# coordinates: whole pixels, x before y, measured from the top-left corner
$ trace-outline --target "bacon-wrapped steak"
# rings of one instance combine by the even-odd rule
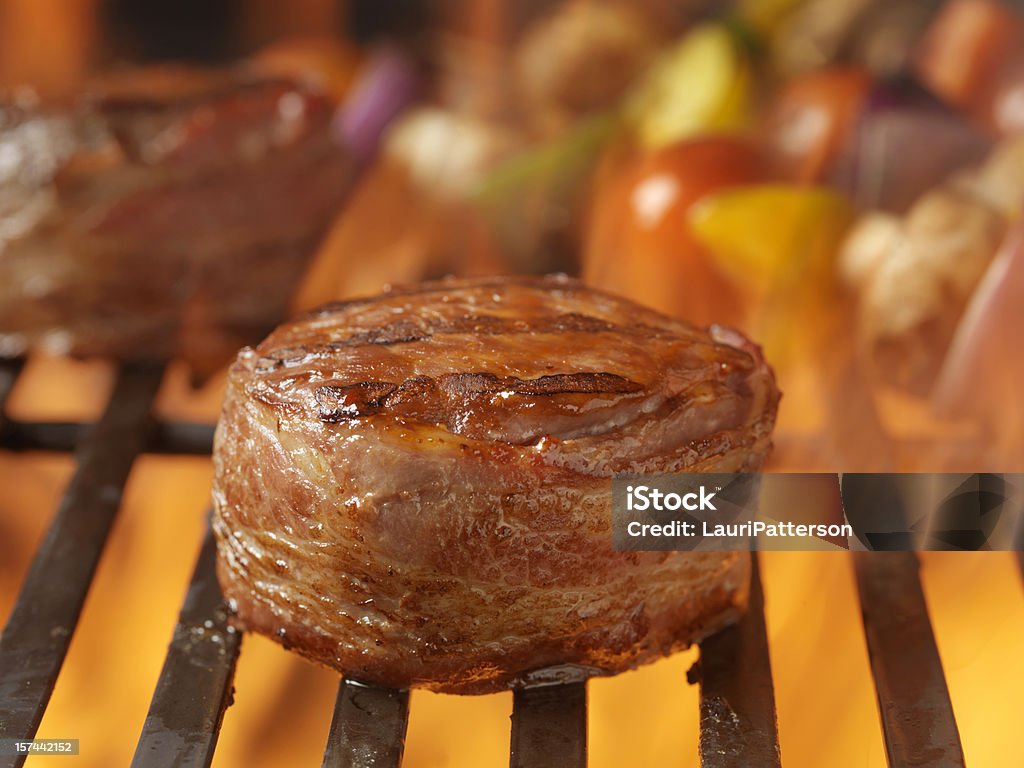
[[[219,578],[240,623],[352,677],[394,687],[420,686],[448,692],[483,693],[512,685],[534,670],[566,663],[616,673],[679,649],[735,619],[746,601],[750,563],[746,553],[614,552],[611,539],[610,477],[620,471],[741,471],[757,469],[768,451],[779,394],[758,349],[731,330],[701,330],[563,277],[441,281],[329,306],[282,326],[256,348],[243,350],[232,368],[215,446],[214,525],[219,547]]]

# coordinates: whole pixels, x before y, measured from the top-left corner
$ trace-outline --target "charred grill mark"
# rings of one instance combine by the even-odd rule
[[[327,346],[331,349],[367,345],[386,345],[421,341],[430,338],[431,334],[424,324],[413,319],[404,319],[356,334],[343,341],[331,343]]]
[[[428,340],[438,335],[462,334],[480,336],[508,335],[535,332],[543,332],[550,327],[545,323],[533,324],[520,320],[488,315],[468,315],[456,318],[433,318],[426,320],[418,320],[403,319],[355,335],[343,341],[334,343],[337,348],[357,346],[364,344],[394,344]]]
[[[643,385],[618,375],[605,372],[583,372],[547,375],[534,379],[523,379],[512,376],[501,377],[487,373],[454,373],[437,377],[417,376],[399,383],[371,381],[347,385],[323,385],[315,393],[320,419],[327,423],[335,423],[378,413],[384,410],[412,406],[423,414],[433,414],[435,419],[443,419],[444,408],[441,401],[499,394],[537,396],[551,396],[567,394],[634,394],[643,390]]]
[[[315,392],[315,398],[320,410],[320,420],[329,423],[335,423],[371,413],[380,409],[384,403],[385,398],[397,389],[398,385],[389,382],[369,381],[345,386],[325,385],[318,388]]]
[[[426,376],[417,376],[404,381],[392,392],[388,396],[383,406],[393,408],[407,404],[426,404],[436,400],[439,387],[436,379]]]
[[[440,387],[447,393],[468,396],[483,394],[509,393],[535,396],[545,396],[563,394],[631,394],[642,390],[643,386],[617,374],[602,372],[582,372],[576,373],[547,375],[534,379],[521,379],[517,377],[501,377],[485,373],[466,373],[450,374],[440,377]]]
[[[318,353],[318,348],[299,347],[292,347],[280,348],[258,358],[255,364],[255,372],[262,374],[269,373],[281,367],[292,367],[303,363],[310,359]]]

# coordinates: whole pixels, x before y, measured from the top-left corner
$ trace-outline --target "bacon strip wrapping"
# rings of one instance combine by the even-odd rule
[[[256,348],[243,350],[232,368],[215,443],[214,521],[220,582],[241,627],[277,638],[282,644],[356,679],[399,688],[414,686],[456,693],[484,693],[519,684],[537,670],[569,663],[595,674],[614,674],[680,649],[736,619],[746,604],[750,566],[748,553],[614,552],[611,541],[611,477],[615,472],[757,470],[768,453],[779,393],[758,348],[732,330],[690,326],[564,277],[443,280],[324,307],[280,327]]]

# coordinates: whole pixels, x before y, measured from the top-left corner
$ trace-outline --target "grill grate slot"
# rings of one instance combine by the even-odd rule
[[[744,768],[751,765],[766,768],[781,765],[773,685],[764,612],[764,601],[757,558],[755,554],[752,559],[752,580],[748,611],[737,624],[705,639],[700,645],[700,656],[694,675],[700,682],[700,755],[703,768]]]
[[[585,681],[566,684],[534,687],[516,690],[514,694],[511,739],[511,768],[542,768],[555,765],[567,768],[583,768],[587,763],[587,726]]]
[[[54,520],[33,560],[0,642],[0,734],[29,739],[37,730],[65,656],[90,583],[120,503],[122,490],[134,460],[146,445],[151,405],[161,381],[162,369],[155,367],[127,367],[120,369],[114,389],[102,416],[85,436],[77,452],[77,466]],[[21,765],[25,755],[0,758],[0,765]]]
[[[914,553],[896,552],[855,553],[854,564],[861,601],[866,641],[880,709],[886,748],[890,764],[894,766],[964,766],[964,756],[919,577],[919,561]]]
[[[398,768],[401,763],[408,720],[409,696],[408,691],[388,689],[347,680],[341,681],[322,765],[326,768]]]
[[[211,763],[224,712],[230,703],[232,695],[231,685],[240,648],[240,634],[230,627],[215,572],[215,540],[209,529],[203,543],[132,763],[134,768],[169,768],[173,766],[207,766]]]

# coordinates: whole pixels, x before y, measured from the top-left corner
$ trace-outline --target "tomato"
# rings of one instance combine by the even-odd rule
[[[626,159],[614,169],[597,177],[584,242],[582,277],[592,285],[611,290],[659,310],[703,325],[715,323],[741,324],[743,317],[736,292],[711,261],[703,246],[694,237],[687,220],[687,210],[705,194],[724,187],[752,182],[762,178],[762,164],[757,150],[739,138],[722,136],[687,140]]]
[[[978,115],[986,114],[998,75],[1014,52],[1023,43],[1021,17],[1004,4],[995,0],[952,0],[944,8],[927,32],[915,57],[915,71],[925,85],[948,102]]]
[[[764,124],[764,137],[767,153],[773,168],[785,179],[802,182],[813,182],[823,179],[844,149],[867,99],[871,83],[868,74],[858,68],[837,67],[819,70],[800,75],[787,82],[776,97]]]

